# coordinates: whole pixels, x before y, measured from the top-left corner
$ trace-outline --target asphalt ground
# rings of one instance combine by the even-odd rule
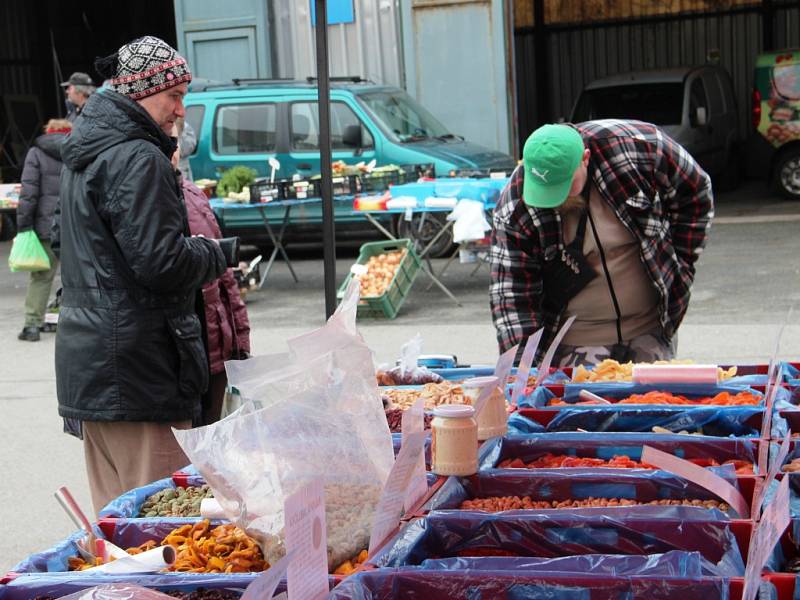
[[[699,262],[689,310],[679,334],[678,356],[701,362],[744,364],[766,363],[775,350],[778,333],[783,329],[778,358],[800,360],[800,240],[798,236],[800,205],[771,196],[761,182],[748,182],[736,192],[718,196],[717,213],[708,245]],[[91,509],[80,442],[62,433],[57,410],[53,358],[54,334],[44,334],[40,343],[19,342],[16,337],[22,326],[27,274],[10,273],[6,265],[11,243],[0,243],[0,371],[0,524],[0,574],[33,551],[43,550],[75,529],[52,495],[60,485],[67,485],[87,511]],[[462,363],[493,363],[497,353],[487,300],[488,270],[484,265],[473,275],[474,265],[454,262],[441,278],[462,303],[458,307],[420,274],[396,320],[361,320],[358,327],[375,354],[376,363],[395,361],[402,343],[421,332],[426,353],[455,354]],[[285,264],[277,261],[262,291],[249,294],[248,306],[252,327],[252,344],[255,355],[284,351],[286,339],[321,325],[324,321],[323,272],[320,250],[296,250],[288,248],[299,278],[295,284]],[[340,253],[336,268],[341,282],[357,254],[352,249]],[[435,260],[434,267],[438,273],[445,261]]]

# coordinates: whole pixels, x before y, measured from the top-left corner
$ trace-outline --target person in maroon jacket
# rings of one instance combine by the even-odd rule
[[[202,290],[204,302],[210,377],[208,389],[202,400],[202,424],[206,425],[220,420],[227,383],[224,361],[246,359],[250,355],[250,326],[246,306],[242,299],[232,269],[228,268],[220,278],[205,285]],[[192,235],[215,239],[223,238],[220,229],[207,197],[193,182],[181,177],[183,194],[187,211],[190,231]],[[171,159],[178,174],[179,146]],[[180,138],[177,125],[173,133],[174,137]]]

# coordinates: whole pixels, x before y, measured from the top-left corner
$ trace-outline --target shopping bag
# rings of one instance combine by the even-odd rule
[[[14,238],[12,248],[9,257],[9,267],[12,272],[25,271],[45,271],[50,269],[50,260],[42,244],[33,230],[29,230],[20,233]]]

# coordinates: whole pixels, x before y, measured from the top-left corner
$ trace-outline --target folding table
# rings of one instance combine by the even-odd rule
[[[273,248],[259,283],[259,290],[263,287],[274,262],[279,253],[287,265],[295,282],[298,282],[298,278],[294,270],[283,243],[285,232],[293,209],[300,206],[317,203],[321,203],[321,199],[316,198],[310,199],[295,199],[253,204],[233,203],[226,203],[218,199],[213,199],[211,203],[212,209],[224,223],[226,212],[257,211],[273,246]],[[267,212],[268,208],[281,208],[283,211],[278,231],[274,231]]]

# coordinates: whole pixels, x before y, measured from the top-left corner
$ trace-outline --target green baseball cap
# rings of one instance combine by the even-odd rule
[[[567,198],[573,180],[574,174],[582,159],[584,151],[584,144],[581,136],[577,130],[567,125],[557,124],[548,124],[537,129],[528,137],[523,150],[523,167],[525,171],[523,190],[523,199],[527,205],[539,208],[554,208],[560,206]]]

